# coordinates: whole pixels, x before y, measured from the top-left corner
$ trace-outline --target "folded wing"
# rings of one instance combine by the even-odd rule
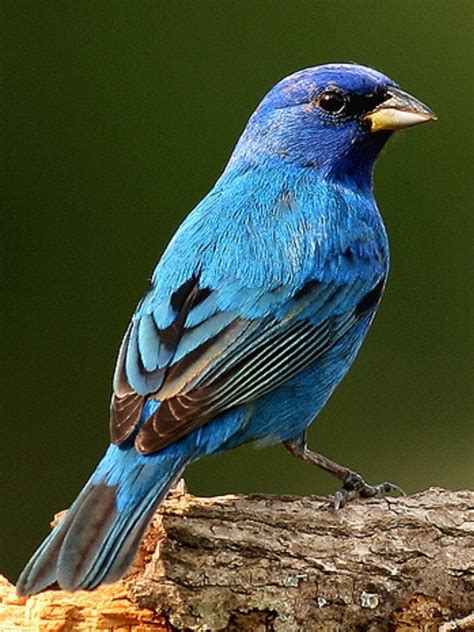
[[[168,304],[153,305],[153,296],[145,297],[125,335],[118,357],[111,410],[111,435],[113,443],[122,443],[137,429],[145,401],[150,398],[161,402],[158,408],[139,429],[135,439],[136,448],[146,455],[160,450],[229,409],[261,397],[288,380],[324,354],[368,311],[375,308],[383,289],[383,280],[375,279],[369,284],[367,280],[356,279],[352,284],[340,284],[311,280],[295,292],[280,288],[272,294],[255,290],[254,296],[246,294],[247,305],[254,300],[256,317],[249,317],[249,309],[220,309],[219,290],[200,288],[198,278],[192,278],[173,294]]]

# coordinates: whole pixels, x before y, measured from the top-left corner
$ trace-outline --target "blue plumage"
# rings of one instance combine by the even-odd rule
[[[67,590],[90,589],[121,577],[131,562],[142,535],[157,506],[188,463],[247,442],[284,443],[291,452],[336,474],[345,483],[336,505],[356,495],[368,496],[395,488],[389,484],[370,486],[354,473],[306,449],[304,433],[353,362],[370,325],[383,292],[389,264],[387,236],[372,194],[373,162],[393,131],[431,119],[433,114],[384,75],[359,65],[335,64],[300,71],[280,82],[269,92],[250,119],[224,171],[212,190],[183,222],[154,270],[151,286],[137,308],[121,345],[115,373],[111,413],[111,446],[65,518],[35,553],[18,580],[18,593],[31,594],[56,584]]]

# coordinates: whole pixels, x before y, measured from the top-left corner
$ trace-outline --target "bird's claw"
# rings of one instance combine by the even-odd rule
[[[405,493],[400,486],[389,482],[384,482],[373,485],[366,483],[364,479],[358,473],[351,473],[342,488],[335,493],[332,499],[332,503],[335,510],[338,510],[345,506],[349,501],[355,498],[378,498],[394,492],[404,496]]]

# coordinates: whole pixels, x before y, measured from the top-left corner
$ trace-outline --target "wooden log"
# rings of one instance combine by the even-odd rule
[[[73,632],[99,630],[118,632],[156,632],[176,630],[277,632],[390,631],[400,632],[474,630],[474,492],[433,488],[413,496],[355,501],[336,513],[326,499],[316,497],[240,496],[197,498],[186,493],[174,494],[162,504],[144,539],[133,567],[124,580],[91,592],[68,593],[54,589],[26,600],[15,597],[14,587],[5,580],[0,584],[0,631]]]

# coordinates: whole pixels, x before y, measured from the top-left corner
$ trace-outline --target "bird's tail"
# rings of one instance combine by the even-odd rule
[[[170,447],[154,455],[144,456],[137,453],[133,445],[123,446],[111,446],[64,518],[40,546],[26,566],[17,582],[17,591],[19,595],[35,594],[55,584],[66,590],[92,589],[103,583],[110,583],[119,579],[125,572],[133,560],[142,536],[158,505],[190,460],[190,454],[181,454]]]

